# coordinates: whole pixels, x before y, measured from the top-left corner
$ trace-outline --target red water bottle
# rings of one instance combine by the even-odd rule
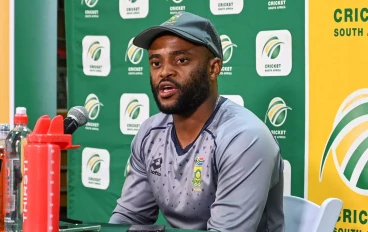
[[[23,202],[23,232],[59,232],[59,226],[60,190],[60,180],[61,150],[72,148],[76,148],[79,146],[71,146],[72,138],[70,134],[64,134],[63,120],[62,116],[57,116],[51,121],[48,116],[43,116],[38,120],[32,133],[27,135],[27,144],[24,149],[23,186],[24,193]]]

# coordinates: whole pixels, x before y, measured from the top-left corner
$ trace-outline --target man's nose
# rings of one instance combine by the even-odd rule
[[[169,78],[174,77],[176,72],[173,66],[168,63],[166,63],[162,65],[161,69],[160,76],[162,79],[165,78]]]

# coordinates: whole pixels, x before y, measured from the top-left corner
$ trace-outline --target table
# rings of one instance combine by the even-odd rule
[[[112,224],[102,223],[87,223],[90,224],[97,224],[101,225],[101,232],[126,232],[129,227],[130,226]],[[189,230],[179,229],[169,228],[167,226],[165,231],[170,232],[195,232],[195,231],[199,232],[199,230]],[[68,224],[66,223],[62,223],[62,222],[59,224]],[[203,232],[203,230],[201,231]]]

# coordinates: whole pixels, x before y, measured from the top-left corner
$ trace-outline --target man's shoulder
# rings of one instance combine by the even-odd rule
[[[217,117],[213,124],[211,129],[216,132],[216,137],[218,141],[228,141],[232,139],[237,136],[246,134],[246,135],[251,137],[268,136],[272,136],[272,135],[269,129],[266,125],[257,115],[247,108],[239,105],[229,100],[226,100],[219,110]]]
[[[259,159],[277,160],[280,153],[280,148],[277,141],[265,123],[254,113],[248,109],[230,101],[224,103],[222,110],[218,116],[215,129],[216,133],[215,138],[217,148],[216,153],[218,162],[222,163],[228,160],[233,160],[231,159],[226,159],[231,156],[236,158],[240,154],[247,155],[248,159],[260,160]]]
[[[159,129],[163,129],[167,128],[168,125],[172,123],[172,119],[171,115],[169,115],[161,113],[157,113],[157,114],[151,116],[142,123],[137,134],[137,139],[141,139],[141,140],[145,137],[153,130]]]

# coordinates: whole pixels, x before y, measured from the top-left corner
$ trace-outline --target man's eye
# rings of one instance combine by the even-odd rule
[[[153,67],[157,67],[161,64],[158,62],[153,62],[151,63]]]
[[[179,60],[178,58],[178,63],[184,63],[188,61],[186,58],[180,58]]]

